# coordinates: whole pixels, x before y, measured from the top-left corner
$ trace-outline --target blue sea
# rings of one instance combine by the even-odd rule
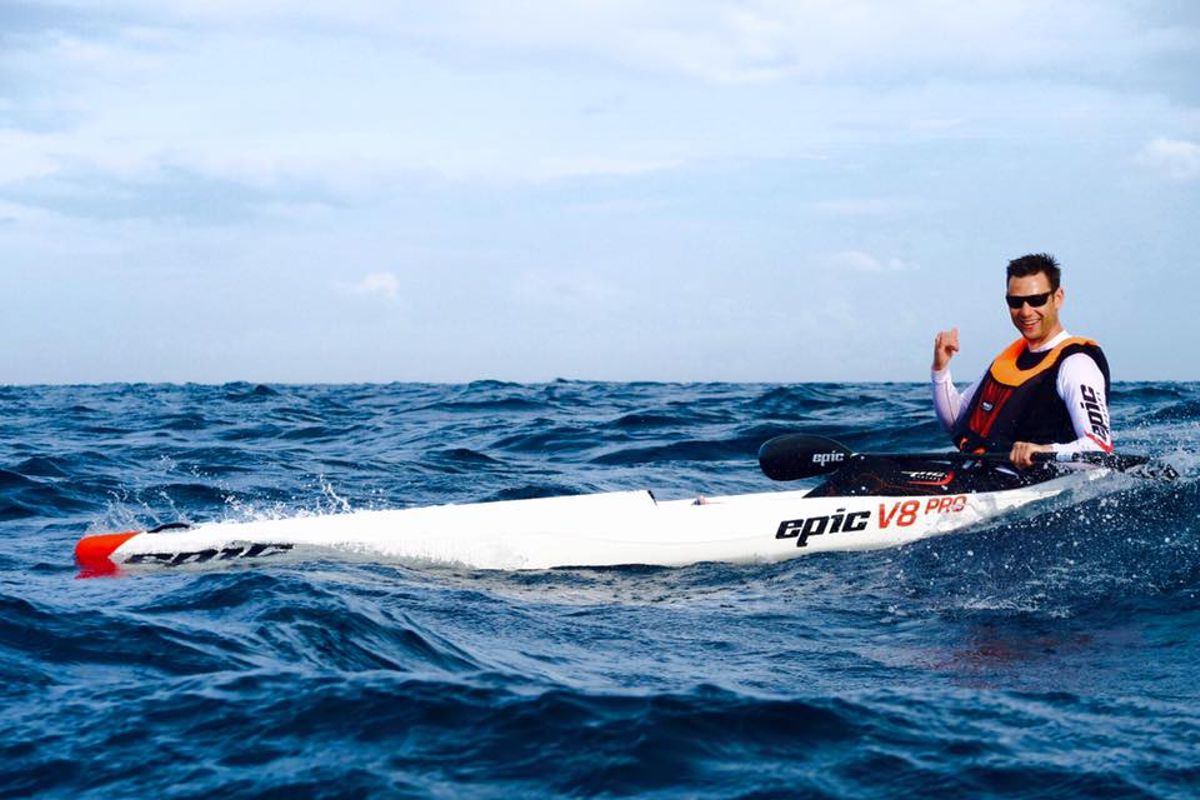
[[[948,796],[997,797],[1196,797],[1200,781],[1200,384],[1118,383],[1111,401],[1120,450],[1160,455],[1183,473],[1177,483],[1123,478],[1073,506],[1055,506],[889,551],[808,555],[769,567],[703,563],[676,569],[640,567],[513,572],[328,561],[80,579],[71,555],[79,536],[179,521],[242,520],[646,488],[662,499],[791,488],[760,476],[754,454],[765,438],[795,430],[832,436],[861,451],[945,449],[925,386],[606,383],[563,381],[534,385],[482,382],[460,385],[110,385],[0,388],[0,797],[331,798],[571,797],[742,798]]]

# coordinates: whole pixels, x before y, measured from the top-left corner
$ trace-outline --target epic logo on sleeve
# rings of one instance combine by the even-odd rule
[[[1097,391],[1090,386],[1082,385],[1079,390],[1084,402],[1080,404],[1086,412],[1092,432],[1102,445],[1107,445],[1111,440],[1109,422],[1106,414],[1100,403]]]

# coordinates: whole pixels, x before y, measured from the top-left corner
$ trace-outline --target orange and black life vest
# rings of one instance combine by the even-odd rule
[[[1105,398],[1109,392],[1110,376],[1107,360],[1095,340],[1072,336],[1047,351],[1034,353],[1028,350],[1024,339],[1017,339],[995,359],[976,390],[967,409],[953,431],[954,442],[959,449],[968,452],[1007,451],[1013,442],[1022,441],[1043,444],[1071,442],[1077,438],[1068,410],[1056,387],[1058,372],[1064,359],[1075,353],[1084,352],[1094,359],[1105,378]]]

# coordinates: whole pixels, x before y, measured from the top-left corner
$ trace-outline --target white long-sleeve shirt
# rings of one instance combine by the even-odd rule
[[[1054,452],[1067,454],[1079,452],[1111,452],[1113,448],[1104,376],[1095,360],[1085,353],[1075,353],[1063,360],[1059,368],[1056,383],[1057,393],[1066,405],[1077,439],[1068,443],[1055,443],[1050,446]],[[959,393],[952,381],[950,370],[948,365],[944,370],[934,370],[931,375],[935,411],[946,432],[952,432],[963,417],[980,382],[971,385],[966,391]],[[1031,352],[1042,352],[1052,349],[1070,336],[1065,330]]]

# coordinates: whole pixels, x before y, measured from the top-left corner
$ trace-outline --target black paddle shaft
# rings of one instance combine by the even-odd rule
[[[1008,462],[1008,453],[973,454],[953,452],[905,454],[857,454],[841,443],[826,437],[807,434],[786,434],[770,439],[761,446],[758,456],[761,469],[767,477],[777,481],[788,481],[837,472],[852,461],[859,462],[868,459],[928,458],[943,461],[985,461]],[[1168,464],[1151,461],[1144,456],[1097,453],[1075,453],[1070,460],[1078,462],[1092,463],[1122,472],[1131,472],[1146,477],[1174,480],[1178,473]],[[1056,456],[1050,453],[1039,453],[1035,455],[1035,461],[1054,461]]]

